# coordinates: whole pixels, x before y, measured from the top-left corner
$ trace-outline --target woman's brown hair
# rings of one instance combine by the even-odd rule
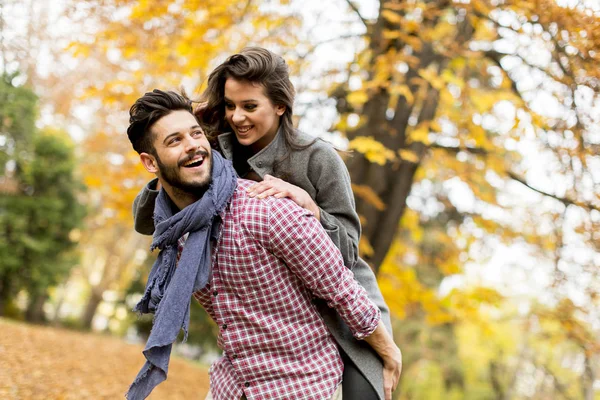
[[[265,94],[274,105],[285,105],[285,110],[280,120],[280,127],[286,143],[290,149],[302,149],[307,146],[297,143],[295,130],[292,119],[295,94],[295,89],[289,78],[288,66],[283,58],[266,49],[259,47],[248,47],[231,56],[211,73],[208,78],[207,88],[200,99],[208,104],[202,115],[202,120],[209,128],[212,143],[215,144],[217,135],[230,129],[225,117],[225,106],[224,91],[225,83],[228,78],[260,84],[264,87]]]

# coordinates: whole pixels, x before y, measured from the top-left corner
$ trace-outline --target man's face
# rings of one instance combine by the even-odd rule
[[[208,141],[193,115],[186,110],[176,110],[159,120],[150,128],[153,135],[154,154],[142,157],[142,161],[148,170],[156,173],[164,186],[193,195],[199,195],[208,188],[211,181],[212,161],[212,151]]]

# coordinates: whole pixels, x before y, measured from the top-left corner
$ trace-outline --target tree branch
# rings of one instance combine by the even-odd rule
[[[572,205],[583,208],[589,211],[593,210],[600,211],[600,207],[590,203],[581,202],[564,197],[560,197],[556,195],[538,189],[527,183],[526,179],[514,172],[507,170],[506,173],[508,177],[528,188],[547,197],[552,198],[562,203],[566,206]],[[490,153],[486,149],[474,147],[456,147],[444,146],[437,144],[432,144],[428,147],[431,149],[439,149],[456,153],[463,151],[478,155],[486,155]]]
[[[352,0],[346,0],[346,1],[352,10],[355,12],[362,22],[367,30],[368,30],[369,26],[369,24],[367,20],[363,17],[358,8],[353,2]]]
[[[313,53],[318,47],[322,45],[340,40],[352,39],[356,39],[364,37],[364,34],[348,34],[346,35],[342,35],[326,39],[315,43],[303,54],[296,53],[299,59],[304,60],[308,55]]]
[[[507,175],[512,179],[520,183],[526,187],[536,192],[545,196],[550,197],[561,202],[566,206],[572,205],[583,208],[589,210],[593,210],[600,211],[600,208],[592,204],[579,202],[565,197],[560,197],[546,192],[536,188],[527,183],[525,179],[519,175],[511,171],[506,171]]]
[[[490,152],[482,148],[472,147],[459,147],[445,146],[435,143],[432,144],[427,147],[435,149],[439,149],[455,153],[457,153],[461,151],[465,151],[471,153],[471,154],[482,155],[486,155]]]
[[[534,364],[539,368],[547,375],[552,376],[554,386],[564,399],[570,400],[571,399],[568,393],[568,387],[560,381],[558,377],[552,372],[548,366],[544,364],[538,363],[533,359]]]

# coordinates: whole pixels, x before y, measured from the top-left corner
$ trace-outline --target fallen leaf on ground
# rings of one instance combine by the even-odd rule
[[[82,399],[124,399],[125,393],[145,361],[141,345],[129,344],[117,338],[98,334],[80,332],[43,326],[29,325],[0,318],[0,399],[13,400],[59,400]],[[168,379],[157,387],[148,399],[161,400],[175,400],[204,399],[209,387],[208,370],[187,360],[171,356]]]

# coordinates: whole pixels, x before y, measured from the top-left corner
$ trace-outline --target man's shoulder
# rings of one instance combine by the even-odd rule
[[[242,222],[254,219],[258,216],[263,216],[268,218],[270,214],[286,214],[291,215],[295,213],[309,213],[311,212],[299,206],[292,200],[288,198],[278,198],[271,196],[261,199],[254,197],[250,197],[247,193],[247,189],[257,182],[243,179],[238,179],[238,186],[234,194],[234,207],[236,211],[242,219]]]
[[[237,180],[237,188],[238,192],[241,188],[245,193],[245,190],[257,182],[251,180],[239,178]]]
[[[230,210],[238,217],[239,222],[243,224],[254,219],[261,218],[268,218],[269,211],[268,208],[268,202],[262,201],[256,198],[250,197],[247,192],[247,189],[257,182],[239,178],[237,187],[232,198]]]

